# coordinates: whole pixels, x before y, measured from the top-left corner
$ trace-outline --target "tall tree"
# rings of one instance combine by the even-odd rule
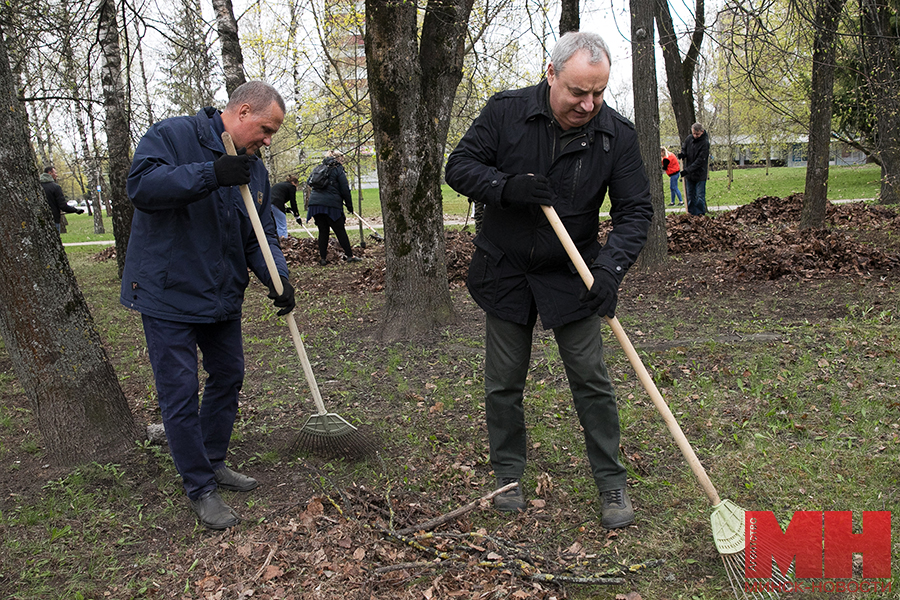
[[[816,0],[815,5],[813,51],[810,102],[810,117],[807,170],[800,224],[802,229],[814,228],[819,229],[824,227],[825,219],[832,124],[832,108],[834,89],[835,59],[835,40],[837,32],[837,22],[844,5],[844,0]]]
[[[225,77],[226,90],[229,96],[238,87],[246,82],[243,63],[243,57],[238,32],[238,25],[233,12],[233,6],[231,0],[212,0],[216,18],[221,47],[222,60]]]
[[[166,57],[169,62],[162,69],[165,77],[162,83],[172,104],[169,116],[188,115],[194,114],[199,108],[214,105],[214,92],[211,80],[215,65],[206,36],[206,25],[202,17],[202,11],[199,0],[180,0],[174,5],[175,13],[172,18],[169,51]]]
[[[656,0],[656,20],[659,31],[659,43],[662,49],[667,79],[667,86],[676,120],[679,138],[683,139],[690,134],[691,126],[696,120],[695,103],[693,91],[693,80],[706,29],[705,20],[705,0],[695,0],[694,23],[689,45],[684,59],[682,59],[677,36],[669,7],[668,0]]]
[[[108,162],[109,184],[106,197],[110,206],[115,242],[118,271],[118,276],[121,277],[124,267],[134,208],[127,195],[126,182],[131,162],[131,143],[128,114],[121,71],[121,56],[119,42],[119,28],[115,0],[101,0],[98,12],[98,36],[102,55],[101,77],[106,115],[106,131],[108,150]]]
[[[640,253],[640,268],[650,270],[658,268],[666,262],[667,252],[667,238],[665,224],[665,201],[663,189],[660,154],[660,123],[656,73],[654,22],[655,0],[630,0],[631,18],[632,74],[636,129],[642,158],[649,178],[654,213],[646,244]]]
[[[875,150],[882,168],[882,178],[879,199],[882,204],[900,204],[900,34],[900,2],[887,0],[860,0],[864,36],[863,45],[863,71],[866,75],[870,95],[873,101]]]
[[[580,13],[579,0],[561,0],[561,10],[559,26],[559,35],[561,36],[570,31],[578,31],[580,28]]]
[[[0,142],[0,191],[4,199],[4,219],[0,220],[0,235],[5,242],[0,245],[0,332],[12,359],[17,376],[31,403],[36,423],[51,461],[61,466],[106,459],[133,445],[138,435],[129,407],[93,323],[87,304],[77,285],[33,167],[35,158],[30,146],[21,105],[18,101],[6,51],[4,32],[0,28],[0,128],[5,132]]]
[[[431,0],[427,3],[419,39],[416,3],[399,0],[366,0],[366,25],[365,44],[382,212],[384,219],[386,247],[385,305],[384,336],[390,340],[432,330],[453,320],[454,313],[447,283],[442,207],[441,180],[444,152],[454,96],[461,78],[467,26],[473,0]]]

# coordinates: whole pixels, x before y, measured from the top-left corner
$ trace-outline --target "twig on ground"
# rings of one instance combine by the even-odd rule
[[[404,535],[420,531],[427,531],[435,528],[441,525],[477,508],[482,502],[486,502],[492,500],[496,496],[518,486],[518,482],[514,482],[495,490],[477,500],[421,524],[395,531],[398,535]]]
[[[277,543],[271,548],[269,553],[263,564],[256,573],[250,581],[256,581],[262,574],[269,565],[277,550]]]
[[[375,574],[381,574],[393,571],[408,569],[413,569],[426,568],[438,566],[442,563],[439,562],[423,561],[419,561],[415,562],[409,562],[386,566],[375,569]]]

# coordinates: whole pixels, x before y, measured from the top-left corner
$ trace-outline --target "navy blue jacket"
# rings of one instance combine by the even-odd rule
[[[248,267],[267,286],[271,280],[238,186],[219,188],[212,163],[225,152],[221,137],[224,127],[218,110],[207,107],[192,117],[175,117],[155,123],[138,143],[127,183],[127,190],[135,208],[122,282],[120,299],[123,305],[153,317],[180,322],[207,323],[240,318],[244,292],[249,283]],[[261,160],[252,162],[250,189],[279,273],[288,276],[287,266],[279,246],[271,210],[267,172]]]
[[[445,180],[455,191],[485,204],[482,227],[474,241],[476,248],[469,270],[467,284],[473,299],[488,313],[510,322],[528,324],[535,306],[545,328],[552,328],[588,317],[592,311],[579,299],[586,287],[539,206],[513,203],[501,205],[502,191],[508,178],[521,172],[546,175],[556,196],[554,207],[586,262],[610,271],[619,283],[644,246],[653,211],[649,186],[633,125],[605,104],[579,135],[562,150],[557,149],[558,137],[547,100],[548,86],[546,79],[536,86],[498,93],[491,98],[447,160]],[[606,195],[610,196],[613,227],[602,249],[598,241],[599,211]]]

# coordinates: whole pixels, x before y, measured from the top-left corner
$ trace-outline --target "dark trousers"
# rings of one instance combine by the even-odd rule
[[[616,399],[602,355],[601,317],[594,316],[553,329],[566,371],[576,411],[584,431],[587,457],[599,492],[626,487],[626,470],[618,459],[620,434]],[[522,478],[525,469],[527,444],[523,399],[525,383],[530,361],[534,323],[522,325],[486,315],[486,349],[485,370],[486,416],[490,446],[490,457],[496,477]]]
[[[329,229],[333,230],[337,239],[345,254],[348,258],[353,256],[352,249],[349,239],[344,226],[345,220],[343,216],[337,221],[333,220],[327,214],[321,213],[313,216],[318,230],[318,247],[320,255],[323,260],[327,258],[327,254],[329,238]]]
[[[244,363],[240,320],[198,324],[169,321],[142,315],[150,360],[155,378],[159,405],[171,454],[189,499],[195,500],[208,491],[216,489],[213,471],[223,466],[238,409],[238,395],[243,383]],[[208,375],[203,392],[202,403],[199,398],[198,347],[203,355],[202,365]]]
[[[685,194],[687,198],[687,207],[689,214],[697,216],[707,214],[706,193],[706,179],[697,181],[684,178],[685,190]]]

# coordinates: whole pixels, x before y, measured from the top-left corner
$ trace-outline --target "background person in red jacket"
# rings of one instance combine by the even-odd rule
[[[675,154],[668,151],[665,147],[661,147],[662,168],[670,178],[670,188],[671,198],[670,205],[674,207],[676,197],[680,206],[684,204],[682,196],[679,189],[678,183],[680,175],[680,164]]]

